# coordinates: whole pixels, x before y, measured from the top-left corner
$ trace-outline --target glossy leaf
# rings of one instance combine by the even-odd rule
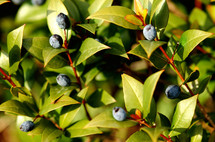
[[[87,38],[82,44],[80,48],[78,56],[75,63],[76,63],[76,66],[83,62],[84,61],[91,56],[100,51],[106,49],[107,49],[111,48],[91,38]]]
[[[137,15],[126,15],[125,18],[128,22],[138,26],[144,25],[143,24],[142,22]]]
[[[77,87],[74,86],[62,87],[58,85],[56,86],[51,86],[50,89],[50,98],[53,103],[56,99],[57,99],[61,97],[62,95],[67,94],[73,92],[71,91]]]
[[[0,111],[3,111],[12,113],[16,114],[21,115],[32,117],[36,116],[35,115],[27,106],[20,102],[16,100],[10,100],[8,101],[7,101],[1,104],[0,107]]]
[[[52,59],[57,55],[63,52],[66,52],[67,50],[63,48],[57,49],[55,49],[51,47],[46,47],[42,52],[44,63],[44,68],[51,60]]]
[[[212,35],[212,33],[207,32],[199,30],[187,30],[187,31],[183,33],[181,37],[179,42],[179,46],[177,51],[174,57],[174,60],[181,61],[185,60],[192,50],[202,41]]]
[[[161,38],[162,34],[164,31],[166,26],[167,26],[169,15],[169,11],[168,6],[166,0],[154,0],[151,7],[150,19],[150,23],[151,23],[156,27],[157,35],[159,39]]]
[[[133,121],[129,120],[121,121],[121,122],[114,119],[112,115],[112,110],[108,110],[108,111],[103,112],[98,115],[89,122],[85,127],[85,128],[96,127],[111,128],[125,128],[133,126],[135,126],[137,123]]]
[[[23,94],[27,96],[32,96],[31,92],[26,88],[24,87],[11,87],[10,91],[14,96],[18,97],[19,92],[20,93]]]
[[[198,95],[199,94],[203,93],[211,79],[211,76],[209,76],[205,78],[201,81],[200,80],[199,87],[197,90]]]
[[[76,4],[75,5],[74,1],[68,0],[62,0],[63,3],[67,9],[69,14],[73,20],[74,19],[76,21],[80,21],[80,16],[79,11]]]
[[[43,20],[46,20],[46,13],[48,5],[48,2],[44,3],[44,4],[40,6],[36,6],[30,3],[23,3],[19,9],[17,13],[15,21],[18,23],[36,22]]]
[[[87,19],[99,19],[107,21],[113,23],[117,25],[125,28],[130,29],[136,30],[139,29],[137,25],[134,25],[125,20],[124,17],[127,15],[131,15],[136,14],[133,11],[125,7],[119,6],[113,6],[105,8],[104,8],[90,15]]]
[[[131,110],[135,110],[138,109],[142,111],[143,109],[143,105],[144,105],[143,103],[144,87],[142,83],[130,76],[125,74],[123,74],[122,77],[123,90],[124,96],[125,106],[127,111],[130,112]]]
[[[151,103],[155,89],[155,88],[160,77],[164,70],[160,70],[162,71],[159,71],[151,75],[145,80],[143,90],[144,90],[143,94],[144,92],[143,99],[143,113],[145,119],[150,112]]]
[[[40,115],[42,115],[51,111],[59,108],[65,106],[73,104],[78,104],[80,103],[68,96],[62,96],[62,97],[58,99],[58,100],[53,103],[49,97],[43,106],[40,110]]]
[[[58,137],[60,137],[63,133],[64,132],[60,130],[56,128],[56,127],[52,125],[51,127],[49,124],[49,126],[45,128],[42,134],[42,142],[49,142],[57,138]]]
[[[194,80],[198,79],[199,75],[199,71],[198,70],[194,70],[196,71],[191,72],[188,77],[187,77],[183,83],[184,84],[188,82],[194,81]]]
[[[14,30],[8,34],[7,39],[7,43],[8,49],[7,47],[9,58],[9,64],[10,68],[9,70],[9,74],[11,74],[17,71],[18,69],[19,62],[21,58],[21,52],[23,36],[24,27],[25,25],[22,26]]]
[[[102,131],[95,127],[85,128],[85,127],[89,122],[89,120],[82,120],[78,122],[67,129],[67,130],[69,133],[70,138],[79,137],[81,137],[94,134],[101,134],[102,132]]]
[[[142,45],[138,45],[138,46],[128,52],[128,54],[132,54],[137,56],[141,58],[143,58],[151,62],[156,68],[161,69],[167,64],[167,60],[164,58],[157,52],[156,51],[152,53],[151,58],[150,56],[150,60],[147,56],[147,53],[145,51],[141,46]]]
[[[160,41],[152,41],[144,40],[140,40],[139,42],[140,44],[143,48],[147,54],[147,57],[150,58],[150,57],[155,50],[159,47],[165,44],[166,44],[166,42]]]
[[[64,107],[61,112],[60,119],[60,125],[62,128],[66,128],[67,127],[73,123],[77,122],[78,121],[83,119],[87,119],[87,118],[84,106],[79,104],[75,105],[73,105]]]
[[[111,36],[108,40],[108,41],[107,45],[112,48],[110,50],[106,50],[106,54],[107,53],[120,56],[128,59],[128,56],[126,52],[121,38],[120,37],[113,36],[112,38]]]
[[[9,71],[9,59],[8,55],[5,51],[1,50],[0,53],[0,67],[5,70],[8,71]]]
[[[99,89],[97,90],[92,94],[88,97],[86,101],[87,101],[87,103],[93,107],[100,107],[106,105],[112,104],[113,103],[117,101],[109,94],[109,93],[102,89]]]
[[[28,135],[33,136],[37,135],[41,135],[46,128],[51,126],[52,128],[52,125],[48,120],[44,119],[40,119],[39,121],[35,123],[35,126],[33,130],[28,133]]]
[[[176,136],[180,134],[186,130],[190,125],[195,111],[198,95],[196,95],[194,96],[189,98],[181,101],[177,104],[175,112],[173,116],[173,118],[171,126],[171,130],[169,134],[170,137]]]
[[[203,134],[203,130],[202,126],[198,125],[193,125],[195,126],[192,126],[190,130],[191,136],[191,142],[202,142]]]
[[[97,28],[97,24],[77,24],[77,26],[79,26],[87,30],[93,34],[95,34],[96,28]]]
[[[142,131],[138,131],[136,132],[129,137],[126,141],[127,142],[141,142],[139,141],[144,142],[151,142],[152,140],[148,134]]]
[[[48,5],[47,16],[47,22],[49,29],[52,34],[56,34],[60,35],[63,39],[64,42],[65,39],[64,30],[59,27],[56,21],[56,18],[59,13],[63,13],[68,16],[69,14],[65,6],[62,1],[50,0]],[[66,29],[67,33],[67,39],[70,39],[72,34],[72,31],[71,27],[68,29]]]
[[[160,135],[165,129],[161,127],[157,127],[155,128],[142,128],[141,130],[145,131],[150,137],[152,140],[152,142],[157,142],[158,140],[158,138]]]
[[[92,69],[85,74],[84,73],[83,79],[86,85],[89,85],[87,84],[91,82],[89,81],[92,81],[99,72],[100,72],[98,68],[96,67]]]

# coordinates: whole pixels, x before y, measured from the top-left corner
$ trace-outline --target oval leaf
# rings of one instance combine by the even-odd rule
[[[87,30],[93,34],[95,34],[96,28],[97,28],[97,24],[77,24],[77,26],[79,26]]]
[[[9,60],[9,64],[10,68],[9,70],[9,74],[11,74],[17,71],[18,69],[19,62],[21,58],[21,52],[23,36],[24,27],[25,25],[22,26],[16,29],[9,33],[7,37],[7,41]]]
[[[77,123],[67,129],[67,130],[69,133],[70,138],[79,137],[81,137],[94,134],[101,134],[102,132],[102,131],[95,127],[87,128],[84,127],[89,123],[89,120],[82,120],[78,122]]]
[[[65,39],[64,30],[59,27],[56,21],[56,18],[59,13],[63,13],[68,16],[69,16],[68,12],[66,8],[61,0],[50,0],[48,5],[47,16],[47,22],[49,29],[52,34],[56,34],[60,35],[63,39],[64,42]],[[71,27],[65,31],[67,31],[67,39],[69,40],[71,38],[72,32]]]
[[[139,29],[137,25],[134,25],[125,20],[125,16],[128,15],[134,15],[135,13],[131,10],[125,7],[119,6],[113,6],[105,8],[104,8],[90,15],[87,19],[99,19],[107,21],[113,23],[117,25],[125,28],[130,29],[136,30]]]
[[[159,47],[165,44],[166,44],[166,42],[160,41],[152,41],[144,40],[140,40],[139,42],[140,44],[143,48],[147,54],[147,57],[150,58],[151,54]]]
[[[129,137],[126,141],[127,142],[141,142],[139,141],[144,142],[151,142],[152,140],[148,134],[142,131],[138,131],[136,132]]]
[[[185,60],[192,50],[202,41],[212,35],[214,34],[212,33],[211,33],[199,30],[187,30],[187,31],[183,33],[181,37],[179,42],[179,46],[177,51],[174,57],[174,60],[181,61]]]
[[[199,76],[199,72],[200,71],[196,70],[190,73],[190,74],[183,83],[184,84],[188,82],[190,82],[196,80]]]
[[[198,95],[196,95],[194,96],[189,98],[181,101],[177,104],[175,112],[173,116],[172,124],[171,126],[171,130],[169,134],[170,137],[176,136],[180,134],[186,130],[190,125],[195,111]]]
[[[76,66],[83,62],[84,61],[91,56],[100,51],[106,49],[107,49],[111,48],[97,41],[92,38],[87,38],[82,44],[79,51],[79,54],[77,55]]]
[[[125,128],[133,126],[135,126],[137,123],[131,120],[119,121],[115,120],[112,115],[112,110],[108,110],[108,111],[103,112],[98,115],[89,122],[85,127],[86,128],[93,127],[97,127],[112,128]]]
[[[130,76],[125,74],[123,74],[122,77],[123,90],[125,103],[125,106],[128,112],[132,110],[137,110],[135,109],[143,110],[143,101],[144,87],[142,83]]]

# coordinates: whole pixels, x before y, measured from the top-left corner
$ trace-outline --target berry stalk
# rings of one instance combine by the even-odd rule
[[[82,87],[81,82],[80,80],[80,77],[79,77],[75,68],[73,65],[73,62],[69,53],[69,51],[66,52],[70,63],[70,65],[72,68],[75,76],[80,89],[81,91]],[[65,37],[64,46],[65,49],[68,49],[68,45],[66,33],[66,31],[64,28],[64,33]]]

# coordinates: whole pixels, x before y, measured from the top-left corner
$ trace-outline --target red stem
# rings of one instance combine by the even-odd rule
[[[198,50],[204,54],[205,54],[210,58],[214,60],[215,60],[215,57],[214,57],[208,52],[201,47],[202,46],[197,45],[196,48]]]
[[[166,140],[168,142],[174,142],[170,139],[172,138],[168,138],[162,134],[159,135]]]
[[[183,83],[185,80],[175,65],[174,62],[173,58],[171,59],[169,58],[165,51],[162,47],[159,47],[162,52],[164,55],[168,60],[170,65],[172,65],[172,66],[181,80],[182,80]],[[197,104],[199,107],[204,116],[212,126],[214,128],[215,128],[215,124],[214,123],[208,115],[204,107],[200,104],[199,100],[197,100]],[[187,84],[186,82],[185,84],[184,84],[189,91],[189,93],[193,96],[195,95]]]
[[[93,119],[91,118],[89,113],[88,112],[86,107],[86,103],[85,98],[82,102],[82,103],[84,106],[86,114],[89,120]]]
[[[72,68],[75,76],[80,89],[81,91],[82,87],[81,82],[76,70],[74,66],[73,67],[73,62],[69,53],[69,51],[66,51],[70,64],[70,65]],[[66,31],[64,28],[64,33],[65,37],[64,46],[65,49],[68,49],[68,45],[66,33]]]
[[[1,77],[5,80],[8,80],[10,84],[14,87],[16,87],[16,84],[12,81],[11,76],[6,74],[2,69],[0,66],[0,72],[2,73],[3,77]]]

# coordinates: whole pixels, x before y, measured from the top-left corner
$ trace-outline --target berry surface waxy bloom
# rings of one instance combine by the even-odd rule
[[[155,27],[153,25],[149,24],[145,26],[143,30],[143,34],[146,39],[149,40],[154,40],[155,39],[157,34],[156,33]]]
[[[120,107],[114,107],[112,111],[112,114],[115,120],[120,121],[124,121],[126,118],[126,113],[124,109]]]
[[[44,4],[46,0],[31,0],[32,4],[35,5],[39,6]]]
[[[56,78],[57,83],[61,86],[63,87],[68,86],[71,84],[70,78],[66,75],[64,74],[59,74]]]
[[[26,132],[27,132],[31,131],[34,127],[34,123],[31,121],[27,121],[23,122],[20,126],[20,130]]]
[[[61,29],[68,29],[70,26],[70,22],[68,16],[63,13],[61,13],[57,15],[56,20],[56,21],[58,25]]]
[[[60,35],[55,34],[53,35],[49,38],[49,42],[52,47],[55,48],[61,48],[63,43],[63,40]]]
[[[170,85],[166,88],[165,92],[166,96],[170,99],[174,99],[178,97],[180,95],[181,91],[179,86],[175,85]]]

